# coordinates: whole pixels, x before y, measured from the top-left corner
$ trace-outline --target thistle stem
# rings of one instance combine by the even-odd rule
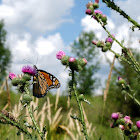
[[[30,105],[26,106],[28,107],[28,110],[33,123],[36,129],[40,136],[42,140],[44,140],[44,136],[37,124],[37,122],[36,122],[34,117],[33,114],[32,110],[31,109]]]
[[[129,93],[127,91],[127,95],[131,98],[140,106],[140,102],[133,96]]]
[[[38,126],[38,125],[33,115],[32,109],[31,108],[29,103],[28,105],[27,105],[30,116],[32,121],[34,125],[42,140],[44,140],[44,136],[39,127]],[[30,94],[28,89],[25,85],[25,90],[26,94]]]
[[[5,122],[0,120],[0,123],[7,124],[11,124],[11,125],[16,127],[22,132],[29,136],[31,139],[32,137],[32,135],[18,123],[18,122],[10,120],[10,119],[5,116],[1,114],[0,113],[0,118],[2,118],[6,121]]]
[[[74,75],[74,70],[72,70],[72,75],[73,87],[73,91],[76,98],[77,103],[79,108],[80,114],[81,119],[80,117],[81,120],[80,122],[81,122],[83,128],[83,132],[86,140],[89,140],[86,127],[84,117],[83,111],[82,107],[81,102],[79,99],[76,89],[76,85]]]

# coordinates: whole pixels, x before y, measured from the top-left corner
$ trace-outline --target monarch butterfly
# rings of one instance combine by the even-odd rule
[[[33,96],[34,96],[38,98],[44,97],[50,89],[54,88],[58,88],[60,87],[60,83],[58,79],[53,75],[43,70],[37,69],[37,68],[34,64],[34,68],[37,70],[37,74],[34,76],[33,77]]]

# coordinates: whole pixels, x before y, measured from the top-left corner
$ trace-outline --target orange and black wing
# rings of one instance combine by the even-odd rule
[[[58,88],[60,87],[60,83],[58,79],[56,77],[49,73],[45,71],[41,70],[37,70],[37,74],[33,77],[34,84],[33,85],[33,96],[40,98],[45,96],[47,93],[49,89],[54,88]]]

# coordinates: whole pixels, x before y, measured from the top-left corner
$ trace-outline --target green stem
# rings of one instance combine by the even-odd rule
[[[11,124],[11,125],[16,127],[22,132],[29,136],[31,139],[32,137],[32,135],[18,123],[15,121],[10,120],[10,119],[5,116],[1,114],[0,113],[0,118],[2,118],[6,121],[5,122],[0,120],[0,123],[7,124]]]
[[[118,7],[113,1],[107,0],[109,1],[105,0],[102,0],[103,2],[107,4],[107,6],[116,11],[119,13],[121,14],[119,15],[121,15],[129,21],[136,27],[140,29],[140,25],[134,20],[127,15],[124,11],[119,8],[121,7]]]
[[[76,85],[74,75],[74,70],[72,70],[72,74],[73,88],[74,94],[76,98],[76,100],[78,104],[79,109],[81,118],[80,117],[81,121],[80,120],[81,123],[83,128],[83,132],[86,140],[89,140],[86,127],[84,117],[83,111],[82,107],[81,102],[79,99],[76,89]]]
[[[127,95],[131,98],[140,106],[140,102],[133,96],[129,93],[127,91]]]
[[[111,52],[115,54],[115,56],[117,56],[122,59],[122,60],[126,62],[130,65],[132,65],[132,63],[120,55],[116,53],[111,49],[109,49]]]
[[[127,51],[127,54],[132,63],[130,63],[128,64],[132,65],[137,73],[140,73],[140,65],[132,55]],[[107,32],[110,37],[118,43],[120,47],[123,47],[121,48],[126,50],[127,48],[122,45],[117,39],[113,37],[110,33],[102,23],[98,16],[95,14],[92,15],[95,16],[97,20],[101,25],[103,29]],[[124,58],[125,57],[120,56],[120,58],[128,63],[129,62],[129,61]],[[113,52],[114,51],[110,49],[111,53],[112,51],[115,55],[115,52]]]
[[[28,107],[28,110],[33,123],[36,129],[40,136],[42,140],[44,140],[44,136],[37,124],[37,123],[34,118],[33,113],[31,109],[30,105],[26,106]]]
[[[32,121],[34,125],[42,140],[44,140],[44,134],[43,134],[38,126],[37,122],[36,122],[34,117],[33,114],[32,110],[30,106],[30,104],[28,104],[28,107],[27,105],[29,113]],[[30,94],[28,89],[25,85],[25,90],[26,94]]]

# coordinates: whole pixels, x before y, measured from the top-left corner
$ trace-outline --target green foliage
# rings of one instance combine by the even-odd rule
[[[7,48],[5,43],[6,39],[6,34],[7,34],[4,28],[4,24],[3,21],[0,21],[0,74],[1,72],[0,77],[0,82],[3,80],[6,75],[6,71],[9,65],[11,56],[10,49],[9,51],[8,46]]]
[[[79,37],[77,41],[76,39],[72,45],[71,44],[72,52],[76,57],[81,58],[87,58],[85,59],[89,62],[88,63],[83,69],[80,73],[76,74],[76,78],[75,78],[79,85],[77,87],[78,92],[83,94],[87,94],[89,95],[93,94],[93,90],[96,88],[97,88],[98,83],[98,79],[93,77],[95,73],[99,69],[98,65],[100,63],[96,61],[97,55],[97,50],[96,52],[94,45],[93,47],[92,41],[95,37],[94,33],[92,32],[82,32]]]
[[[114,112],[117,111],[119,111],[123,113],[123,114],[127,114],[133,117],[138,117],[140,114],[140,110],[137,104],[130,98],[126,95],[121,93],[121,87],[116,85],[117,83],[117,77],[119,76],[125,79],[126,83],[130,86],[133,91],[133,96],[140,101],[140,95],[139,97],[140,91],[140,87],[138,81],[138,75],[131,66],[123,61],[120,61],[120,66],[115,68],[115,72],[112,78],[112,80],[110,86],[108,98],[107,103],[108,105],[111,104],[111,108],[114,108]],[[140,62],[139,51],[137,50],[133,50],[133,54],[137,61]]]

